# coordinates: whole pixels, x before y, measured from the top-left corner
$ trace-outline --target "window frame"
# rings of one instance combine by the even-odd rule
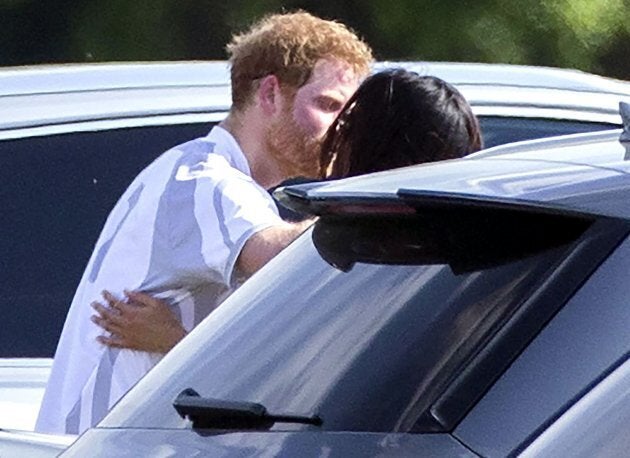
[[[610,353],[615,348],[592,345],[588,348],[601,354],[597,359],[584,361],[585,354],[578,361],[571,353],[549,351],[550,348],[562,348],[566,341],[577,342],[572,336],[580,329],[579,323],[590,323],[583,326],[594,332],[593,336],[603,335],[609,327],[601,324],[597,329],[592,321],[585,321],[588,313],[596,313],[591,305],[595,303],[599,309],[612,300],[606,289],[617,288],[617,284],[610,285],[611,272],[622,272],[621,267],[627,265],[624,255],[630,251],[630,241],[627,230],[621,240],[606,253],[603,261],[553,315],[539,332],[535,334],[527,345],[497,381],[459,423],[453,433],[458,439],[482,455],[502,455],[522,451],[551,425],[564,415],[576,403],[627,360],[629,354],[627,349],[618,356]],[[527,397],[519,394],[533,385],[538,386],[542,383],[536,380],[544,380],[556,390],[544,390],[539,400],[533,393],[529,393],[538,400],[530,405]],[[582,371],[575,372],[564,370],[559,374],[540,372],[546,367],[556,367],[559,361],[565,361],[568,366],[581,367]],[[488,435],[488,428],[501,419],[510,418],[509,422],[503,421],[504,431],[498,435]],[[617,220],[612,222],[623,235],[623,229],[628,227],[628,221]],[[544,404],[545,396],[553,396],[553,405]],[[576,380],[567,385],[567,377],[576,377]],[[533,431],[527,422],[538,422]],[[502,413],[498,415],[499,405]],[[571,394],[577,388],[578,392]]]

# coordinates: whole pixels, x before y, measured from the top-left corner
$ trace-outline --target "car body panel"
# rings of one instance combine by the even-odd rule
[[[63,92],[68,93],[101,90],[129,89],[151,87],[188,87],[223,86],[229,82],[229,67],[226,61],[176,61],[172,62],[147,62],[44,65],[13,67],[5,67],[0,74],[0,96],[12,94],[20,94],[24,95]]]
[[[28,431],[34,430],[37,413],[49,375],[52,362],[49,358],[0,358],[0,429],[7,428]]]
[[[76,440],[76,436],[62,435],[47,435],[21,431],[7,430],[0,430],[0,456],[5,457],[49,458],[56,457]]]
[[[522,458],[531,458],[543,456],[570,456],[576,458],[589,458],[595,456],[610,456],[619,457],[627,454],[630,446],[630,436],[627,431],[630,420],[630,359],[619,367],[582,398],[549,427],[518,456]]]
[[[229,110],[230,102],[228,88],[206,88],[203,92],[196,88],[165,88],[117,89],[114,97],[107,97],[101,92],[64,93],[9,96],[4,96],[0,101],[10,107],[12,116],[2,123],[5,130],[23,127],[35,127],[53,124],[64,124],[95,120],[146,117],[165,115],[209,112],[209,100],[212,100],[212,111],[225,113]]]
[[[560,119],[588,120],[619,124],[618,102],[622,100],[630,101],[630,83],[595,75],[580,71],[554,68],[503,64],[424,62],[385,62],[376,64],[377,69],[392,66],[400,66],[424,74],[434,75],[456,86],[475,108],[475,113],[479,116],[491,114],[496,115],[527,117],[544,117]]]
[[[384,67],[398,64],[422,74],[433,74],[454,84],[484,85],[524,87],[559,89],[587,92],[616,93],[620,95],[628,93],[630,82],[599,76],[577,70],[538,66],[503,64],[449,62],[384,62],[376,65]]]
[[[135,129],[144,127],[175,126],[188,126],[193,125],[204,126],[208,132],[211,126],[223,120],[226,114],[221,111],[216,113],[193,113],[170,115],[159,115],[134,118],[108,119],[74,122],[70,124],[55,124],[36,127],[30,127],[0,131],[0,140],[16,140],[35,137],[46,137],[103,131],[111,131],[118,130],[131,132]]]
[[[630,191],[630,162],[626,158],[626,148],[618,140],[621,131],[590,134],[578,134],[560,139],[544,139],[496,148],[491,152],[472,155],[463,159],[411,167],[314,186],[304,186],[302,209],[308,209],[309,204],[314,208],[324,203],[336,200],[382,198],[396,199],[400,189],[412,189],[435,193],[513,199],[540,205],[557,203],[559,208],[618,217],[630,217],[630,207],[618,205]],[[619,184],[614,187],[610,186],[611,179]],[[422,184],[418,185],[418,176],[422,176]],[[299,190],[299,185],[291,188]]]
[[[299,456],[356,457],[374,457],[381,456],[404,457],[427,457],[442,456],[468,458],[477,456],[448,435],[442,434],[419,436],[400,434],[379,434],[343,432],[332,433],[282,432],[241,432],[212,433],[201,435],[188,430],[93,429],[86,432],[78,443],[61,456],[66,457],[80,457],[98,454],[121,457],[130,456],[198,456],[227,457],[295,457]]]

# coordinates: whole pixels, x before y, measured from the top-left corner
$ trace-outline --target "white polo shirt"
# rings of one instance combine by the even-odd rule
[[[281,222],[275,204],[267,192],[252,180],[246,159],[234,138],[222,128],[214,127],[207,137],[194,140],[167,151],[137,176],[110,213],[73,300],[60,339],[36,427],[39,432],[77,434],[98,422],[118,400],[160,359],[161,355],[128,350],[108,349],[95,340],[103,331],[89,320],[93,312],[90,303],[101,298],[101,293],[105,288],[121,298],[124,289],[140,290],[166,298],[186,329],[191,330],[233,291],[235,281],[233,277],[235,262],[244,244],[254,233]]]

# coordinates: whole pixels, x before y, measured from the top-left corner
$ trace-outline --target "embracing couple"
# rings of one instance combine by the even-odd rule
[[[284,221],[267,190],[289,178],[334,179],[419,163],[459,157],[482,148],[479,125],[467,102],[452,86],[441,80],[394,68],[368,76],[373,56],[368,46],[344,25],[299,12],[266,16],[244,33],[234,36],[227,48],[230,58],[233,105],[228,116],[205,137],[177,146],[163,154],[136,177],[109,215],[75,295],[62,332],[36,428],[39,432],[77,434],[99,422],[108,411],[170,348],[218,306],[245,279],[259,269],[314,222],[310,219],[297,222]],[[109,307],[98,303],[104,290]]]

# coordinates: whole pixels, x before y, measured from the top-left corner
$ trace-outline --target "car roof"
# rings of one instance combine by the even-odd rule
[[[630,93],[630,82],[601,76],[577,70],[547,67],[505,64],[443,62],[409,62],[382,62],[377,64],[376,68],[385,68],[398,65],[421,74],[434,75],[451,83],[457,85],[505,86],[593,92],[627,95]]]
[[[148,62],[40,65],[16,67],[10,67],[0,70],[0,96],[91,91],[138,88],[213,86],[229,87],[229,69],[226,61],[181,61],[179,62]]]
[[[630,219],[630,207],[627,202],[630,191],[630,143],[618,141],[623,130],[607,131],[523,142],[494,148],[487,153],[476,154],[460,159],[420,165],[314,185],[289,186],[277,192],[288,206],[317,214],[323,214],[343,208],[345,202],[352,212],[358,207],[399,200],[404,196],[438,202],[456,199],[472,204],[524,206]]]
[[[377,64],[377,68],[400,66],[424,75],[433,75],[453,84],[459,89],[474,108],[477,115],[536,117],[606,122],[619,124],[620,120],[617,109],[619,101],[630,101],[630,82],[605,77],[577,70],[546,67],[504,64],[438,62],[385,62]]]
[[[229,87],[230,82],[229,65],[227,61],[175,61],[171,62],[147,62],[38,65],[6,68],[0,70],[0,96],[135,88],[212,86]],[[446,62],[385,61],[374,64],[375,71],[393,67],[403,67],[421,74],[433,75],[457,85],[505,86],[579,91],[630,95],[630,82],[600,76],[577,70],[522,65]]]
[[[226,115],[231,103],[229,69],[227,61],[183,61],[179,62],[146,62],[54,65],[11,67],[0,70],[0,110],[11,115],[0,116],[0,131],[100,120],[133,119],[142,117],[187,116],[197,121],[217,120]],[[456,85],[472,105],[477,115],[511,116],[560,119],[620,124],[617,106],[620,99],[630,100],[630,83],[623,82],[572,70],[492,64],[402,62],[382,62],[375,65],[375,70],[389,67],[402,66],[423,74],[433,74]]]
[[[0,110],[6,110],[11,116],[3,116],[0,122],[0,131],[19,128],[30,128],[98,120],[132,119],[142,117],[181,116],[187,115],[194,121],[218,120],[225,116],[231,104],[228,68],[226,62],[174,62],[170,63],[121,63],[52,65],[11,68],[0,70]],[[220,113],[219,117],[197,117],[189,115]]]

